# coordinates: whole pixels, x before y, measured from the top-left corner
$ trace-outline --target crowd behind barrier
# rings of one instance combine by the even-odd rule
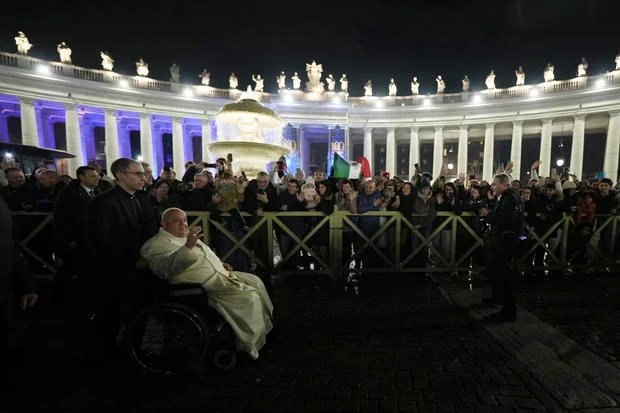
[[[299,169],[295,175],[286,171],[286,158],[281,158],[269,173],[261,171],[256,179],[248,180],[243,176],[234,176],[226,159],[221,159],[215,164],[189,162],[181,179],[168,167],[154,180],[151,165],[143,164],[146,187],[154,212],[160,216],[165,208],[176,207],[186,210],[192,226],[201,225],[205,232],[205,240],[223,260],[229,262],[237,269],[279,276],[305,272],[339,278],[350,269],[366,272],[448,272],[456,275],[485,270],[483,243],[489,230],[487,220],[479,211],[484,208],[492,211],[496,201],[489,183],[464,174],[451,181],[441,176],[435,179],[420,170],[408,182],[379,172],[375,176],[357,180],[337,179],[322,172],[306,178]],[[616,266],[620,251],[617,208],[620,202],[620,193],[609,178],[581,180],[567,172],[547,178],[537,177],[537,162],[532,166],[530,180],[525,184],[513,179],[511,189],[520,194],[526,219],[528,243],[524,252],[523,273],[541,274],[552,270],[575,271],[596,268],[609,271]],[[115,184],[95,162],[77,170],[76,179],[42,168],[27,177],[16,167],[3,165],[0,194],[14,214],[20,244],[36,274],[55,274],[67,255],[77,250],[90,200]],[[510,173],[510,164],[498,173]]]

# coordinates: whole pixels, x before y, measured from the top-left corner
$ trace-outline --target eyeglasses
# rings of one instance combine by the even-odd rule
[[[125,172],[123,173],[134,175],[139,178],[144,178],[146,174],[144,173],[146,172]]]

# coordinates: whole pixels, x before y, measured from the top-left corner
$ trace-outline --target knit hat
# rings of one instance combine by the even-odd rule
[[[310,176],[306,178],[305,183],[306,185],[309,184],[315,185],[315,181],[313,177],[311,176]]]
[[[573,189],[577,189],[577,185],[573,182],[569,180],[566,180],[562,185],[562,189],[564,190]]]

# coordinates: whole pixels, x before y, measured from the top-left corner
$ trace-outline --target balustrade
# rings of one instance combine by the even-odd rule
[[[92,81],[117,83],[122,78],[127,79],[132,87],[165,92],[180,92],[179,84],[134,76],[126,76],[98,69],[92,69],[48,61],[20,54],[0,52],[0,65],[35,70],[40,64],[49,67],[52,74]],[[480,91],[486,99],[501,99],[526,96],[533,89],[538,89],[540,93],[550,93],[571,91],[594,86],[599,86],[598,80],[602,80],[608,84],[620,83],[620,71],[617,70],[600,75],[583,77],[559,81],[555,81],[527,87],[515,87]],[[389,96],[366,98],[368,97],[349,97],[341,92],[336,94],[354,104],[360,106],[373,106],[378,101],[387,106],[418,105],[422,103],[424,96]],[[194,90],[196,95],[200,96],[234,100],[239,98],[243,91],[234,89],[220,89],[196,86]],[[471,91],[462,93],[428,95],[435,104],[453,104],[471,101],[475,93]],[[331,101],[334,97],[332,93],[321,94],[300,92],[294,95],[295,100],[310,101]],[[279,101],[283,98],[282,94],[261,93],[261,101],[268,103]]]
[[[335,280],[340,279],[354,265],[359,272],[387,272],[414,273],[470,271],[484,243],[483,238],[472,223],[475,216],[470,213],[458,215],[447,212],[438,212],[436,216],[446,218],[426,236],[415,228],[411,221],[398,212],[372,212],[356,215],[340,211],[327,215],[317,212],[289,212],[267,213],[255,217],[252,227],[247,233],[231,231],[229,226],[222,223],[220,219],[212,220],[208,212],[187,211],[190,228],[198,225],[202,226],[204,233],[204,242],[215,248],[217,244],[215,237],[226,240],[229,245],[225,251],[217,251],[224,262],[240,252],[257,265],[257,270],[277,275],[314,274],[327,274]],[[610,238],[606,244],[611,251],[615,251],[616,239],[618,235],[620,216],[597,215],[597,224],[588,242],[592,263],[574,266],[571,262],[573,249],[586,247],[575,243],[575,223],[572,216],[564,214],[545,234],[536,234],[532,228],[527,229],[532,241],[523,255],[530,256],[537,250],[545,250],[547,260],[544,267],[529,267],[534,269],[583,271],[599,264],[607,268],[618,267],[618,263],[596,249],[597,240],[604,236]],[[53,275],[57,270],[57,264],[50,260],[50,256],[41,253],[34,245],[51,245],[49,240],[41,237],[51,237],[52,214],[40,212],[14,212],[18,226],[24,220],[29,220],[31,230],[20,234],[19,244],[28,257]],[[313,259],[318,267],[290,270],[285,268],[300,251]],[[286,218],[315,219],[314,225],[308,227],[308,231],[300,234],[293,231],[286,225]],[[436,265],[430,268],[410,264],[417,254],[423,253],[427,248],[431,251],[436,260]],[[328,231],[327,257],[313,249],[313,239],[321,231]],[[366,234],[361,220],[369,218],[380,220],[380,224],[372,234]],[[450,230],[449,250],[436,244],[442,230]],[[279,255],[278,239],[283,233],[291,240],[288,251]],[[359,267],[359,262],[372,253],[376,259]],[[410,249],[401,247],[413,239],[417,240]],[[263,256],[254,249],[258,244],[265,249]],[[477,262],[475,266],[478,271],[484,270],[484,263]],[[349,241],[353,241],[353,251],[346,246]],[[247,217],[253,217],[246,213],[242,214]],[[226,218],[229,214],[219,215]]]

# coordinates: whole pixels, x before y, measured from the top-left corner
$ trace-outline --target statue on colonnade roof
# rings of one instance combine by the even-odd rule
[[[578,64],[577,71],[577,76],[580,77],[585,76],[587,75],[588,63],[585,58],[586,57],[582,57],[581,60],[582,61]]]
[[[136,63],[136,70],[138,75],[144,77],[148,76],[149,72],[148,64],[144,62],[143,58],[140,58]]]
[[[343,92],[347,92],[348,90],[348,82],[347,75],[345,74],[343,74],[340,79],[340,90]]]
[[[101,65],[104,70],[113,71],[114,61],[112,58],[108,53],[109,52],[102,52],[104,51],[100,52],[100,56],[102,60]]]
[[[522,67],[523,66],[519,66],[517,70],[515,71],[516,79],[516,86],[523,86],[525,83],[525,73]]]
[[[464,92],[468,92],[470,88],[470,80],[468,77],[468,75],[464,75],[464,77],[462,80],[462,91]]]
[[[24,32],[20,31],[18,31],[18,36],[14,37],[17,48],[18,53],[23,54],[28,54],[29,50],[34,46],[30,43],[27,37]]]
[[[199,76],[201,79],[201,84],[205,86],[209,86],[210,84],[210,74],[207,70],[206,67],[199,75]]]
[[[261,76],[260,74],[258,75],[252,75],[252,79],[255,83],[255,86],[254,91],[257,92],[263,92],[264,88],[264,80]]]
[[[281,71],[281,74],[276,77],[277,83],[279,89],[285,89],[286,87],[286,76],[284,71]]]
[[[171,77],[170,81],[175,83],[179,83],[180,79],[180,67],[174,63],[173,63],[169,70]]]
[[[445,89],[445,82],[441,75],[438,75],[436,79],[437,85],[437,94],[439,94],[444,93]]]
[[[326,80],[328,87],[328,91],[332,91],[331,92],[335,91],[336,86],[336,82],[334,76],[333,78],[333,74],[329,74],[326,78]]]
[[[294,73],[293,77],[292,75],[293,89],[298,90],[300,89],[301,85],[301,78],[299,77],[297,72],[294,72]]]
[[[321,64],[317,64],[314,59],[311,64],[306,63],[306,72],[309,80],[306,84],[306,88],[308,92],[324,92],[324,84],[321,80],[323,69]]]
[[[616,56],[615,60],[616,66],[616,70],[620,70],[620,54],[619,52]]]
[[[552,63],[547,63],[547,65],[544,71],[544,78],[545,82],[555,81],[554,80],[554,65],[550,64]]]
[[[233,71],[229,77],[229,88],[232,89],[237,89],[238,87],[238,79],[234,73]]]
[[[69,47],[65,42],[61,42],[61,43],[57,45],[57,51],[59,54],[60,59],[61,63],[71,64],[72,63],[71,58],[72,51]]]
[[[396,96],[397,92],[397,87],[393,78],[391,78],[388,87],[388,95],[391,96]]]
[[[487,75],[485,82],[487,89],[494,89],[496,88],[495,84],[495,80],[496,74],[495,76],[494,70],[490,70],[492,71]]]
[[[411,84],[411,89],[412,95],[419,95],[419,84],[417,76],[414,76],[412,81]]]
[[[371,96],[373,95],[372,86],[372,81],[370,80],[368,80],[364,86],[364,96]]]

